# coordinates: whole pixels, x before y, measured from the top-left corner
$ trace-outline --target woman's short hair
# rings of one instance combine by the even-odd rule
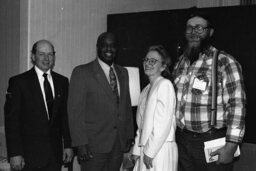
[[[171,66],[172,62],[170,57],[167,51],[164,47],[163,45],[153,45],[148,48],[146,53],[150,52],[151,51],[155,51],[161,56],[162,60],[162,64],[167,66],[165,68],[165,70],[160,74],[164,77],[168,79],[171,79],[171,75],[169,67]]]

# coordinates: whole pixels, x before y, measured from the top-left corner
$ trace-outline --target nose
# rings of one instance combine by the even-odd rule
[[[112,50],[112,46],[111,45],[107,45],[106,49],[109,51],[110,50]]]
[[[49,55],[48,54],[44,54],[44,60],[48,60],[47,61],[49,60]]]
[[[191,31],[191,34],[198,34],[198,33],[195,27],[193,27]]]
[[[148,67],[151,66],[149,67],[153,66],[150,62],[149,60],[148,60],[144,62],[144,66],[147,67]]]

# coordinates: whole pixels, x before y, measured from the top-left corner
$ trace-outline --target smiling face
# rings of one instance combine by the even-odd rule
[[[36,50],[35,54],[32,54],[31,58],[34,65],[38,67],[38,68],[44,72],[46,72],[50,69],[52,69],[55,63],[55,56],[54,52],[53,47],[49,42],[45,41],[40,41],[42,42],[38,42],[36,46]]]
[[[154,78],[152,79],[156,78],[161,75],[162,71],[166,70],[165,69],[165,67],[162,63],[162,58],[158,52],[156,51],[149,51],[143,61],[143,63],[144,73],[150,78]]]
[[[103,33],[103,34],[99,36],[97,44],[97,49],[98,57],[104,62],[109,65],[113,65],[112,64],[115,58],[116,54],[116,43],[114,35],[110,33]]]

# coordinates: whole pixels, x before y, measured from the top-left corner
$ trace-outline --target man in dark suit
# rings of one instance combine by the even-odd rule
[[[16,170],[31,171],[61,171],[62,160],[66,163],[72,161],[73,153],[71,146],[71,141],[67,117],[68,78],[67,78],[52,71],[55,61],[55,53],[53,45],[48,40],[40,40],[33,45],[31,59],[34,67],[28,71],[13,77],[9,79],[9,86],[7,91],[5,107],[5,125],[7,148],[8,155],[11,167]],[[63,143],[64,145],[64,152],[63,149]]]
[[[128,74],[127,70],[120,66],[113,63],[117,50],[115,36],[111,33],[105,32],[98,37],[97,44],[97,51],[98,57],[93,61],[87,64],[78,66],[73,70],[70,83],[68,103],[68,111],[71,134],[73,146],[77,147],[78,153],[78,158],[80,161],[82,171],[119,171],[123,156],[123,152],[128,150],[132,139],[134,138],[133,131],[133,121],[129,90],[128,78]]]

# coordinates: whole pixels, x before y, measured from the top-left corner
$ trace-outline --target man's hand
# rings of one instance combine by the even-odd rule
[[[81,161],[89,160],[89,159],[93,158],[92,152],[90,150],[88,144],[85,145],[81,146],[79,146],[77,147],[78,159]]]
[[[151,158],[144,154],[143,159],[144,164],[145,164],[147,169],[149,169],[153,167],[152,160],[153,162],[153,158]]]
[[[217,159],[216,164],[225,164],[229,163],[233,161],[235,151],[237,150],[238,144],[229,142],[226,142],[225,146],[224,146],[221,148],[210,154],[212,156],[219,155],[218,160]]]
[[[125,148],[123,150],[124,154],[125,153],[129,152],[131,148],[134,144],[134,139],[128,139],[126,143]]]
[[[137,160],[138,160],[140,156],[132,154],[128,154],[128,159],[134,163],[135,164]]]
[[[24,168],[25,164],[24,158],[23,157],[19,155],[20,156],[15,156],[10,158],[10,164],[11,168],[15,169],[16,170],[22,170]]]
[[[65,148],[63,152],[63,161],[64,163],[68,163],[72,161],[73,155],[73,149],[71,148]]]

